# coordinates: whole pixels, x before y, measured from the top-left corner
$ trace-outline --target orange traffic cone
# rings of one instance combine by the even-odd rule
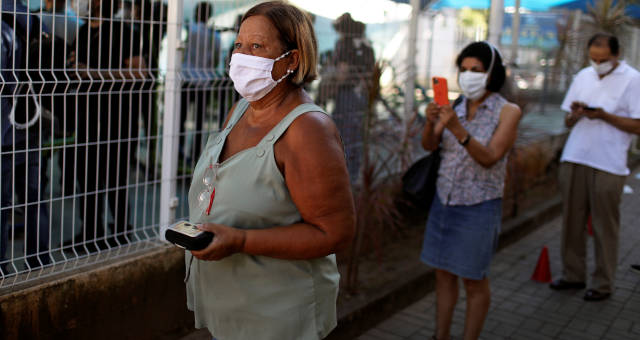
[[[593,233],[592,218],[590,214],[588,218],[587,227],[588,235],[593,236]]]
[[[534,272],[531,278],[532,280],[544,283],[548,283],[552,281],[550,267],[550,265],[547,246],[544,246],[540,255]]]

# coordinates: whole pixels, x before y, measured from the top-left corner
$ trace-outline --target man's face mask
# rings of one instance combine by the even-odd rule
[[[607,60],[609,61],[599,63],[599,64],[592,60],[589,61],[591,65],[598,75],[602,76],[602,75],[606,74],[612,70],[614,66],[614,62],[611,60]]]

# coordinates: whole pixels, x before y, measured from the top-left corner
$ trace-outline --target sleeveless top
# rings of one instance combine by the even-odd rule
[[[201,261],[186,251],[187,274],[186,283],[188,308],[194,312],[196,329],[206,327],[216,338],[222,340],[246,340],[250,339],[277,340],[320,339],[326,337],[336,325],[336,301],[338,292],[339,276],[334,253],[325,257],[309,260],[287,260],[238,253],[218,261]],[[242,229],[263,229],[296,223],[303,220],[291,198],[284,179],[275,161],[274,144],[298,116],[311,111],[325,112],[314,104],[302,104],[285,116],[256,146],[243,150],[218,164],[221,151],[229,133],[247,109],[249,103],[243,99],[237,105],[225,129],[210,138],[196,166],[189,194],[189,221],[196,223],[216,223]],[[210,215],[206,215],[198,202],[198,195],[208,188],[203,181],[205,171],[210,164],[217,165],[217,175],[214,180],[215,196]]]
[[[490,168],[485,168],[475,161],[449,130],[445,129],[442,136],[441,149],[441,161],[436,185],[438,197],[446,205],[471,205],[502,197],[506,172],[506,155]],[[498,125],[502,108],[507,102],[499,93],[493,93],[479,106],[473,120],[467,122],[467,98],[463,99],[461,103],[455,107],[456,114],[463,127],[478,141],[484,145],[488,145]]]

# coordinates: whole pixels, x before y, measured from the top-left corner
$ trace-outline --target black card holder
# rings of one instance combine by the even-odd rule
[[[189,250],[200,250],[206,248],[212,241],[214,235],[210,232],[198,230],[195,224],[185,221],[180,221],[169,227],[165,232],[165,236],[166,240],[182,248]]]

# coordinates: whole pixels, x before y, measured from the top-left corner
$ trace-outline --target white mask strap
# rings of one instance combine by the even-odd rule
[[[289,75],[294,72],[293,70],[289,69],[288,69],[286,74],[284,75],[276,81],[276,83],[280,83],[283,80]]]
[[[288,69],[286,74],[284,75],[275,82],[278,83],[279,83],[292,73],[295,71]],[[274,63],[290,54],[291,52],[292,51],[288,51],[283,54],[275,59],[274,58]]]
[[[488,68],[487,74],[490,75],[494,66],[495,60],[495,52],[497,49],[490,43],[486,41],[483,42],[488,45],[490,48],[492,55],[489,70]]]
[[[285,57],[291,53],[291,51],[288,51],[286,52],[280,56],[274,59],[274,62],[278,61],[279,60],[280,60]]]

